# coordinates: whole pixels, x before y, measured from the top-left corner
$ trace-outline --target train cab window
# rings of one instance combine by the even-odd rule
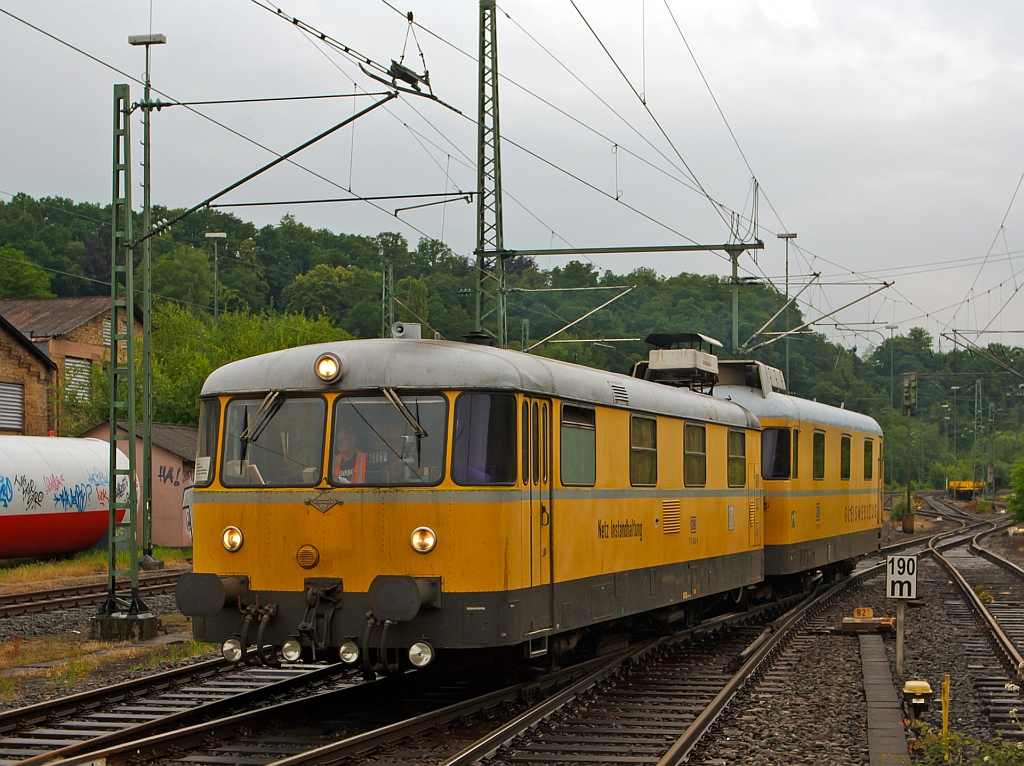
[[[326,420],[326,403],[322,397],[286,398],[272,391],[265,399],[234,399],[228,403],[225,415],[225,431],[221,483],[227,487],[260,486],[312,487],[321,482],[324,436]]]
[[[653,418],[632,415],[630,425],[630,481],[633,486],[655,486],[657,482],[657,442],[656,435],[657,421]]]
[[[798,479],[799,457],[799,441],[800,431],[797,429],[793,429],[792,434],[792,479]]]
[[[594,486],[596,479],[596,417],[594,409],[564,404],[562,408],[562,416],[560,436],[561,454],[561,484],[568,486]]]
[[[456,399],[451,475],[457,485],[472,486],[515,484],[516,479],[516,400],[513,394],[485,393],[463,393]]]
[[[873,440],[867,438],[864,443],[864,480],[870,480],[873,478]]]
[[[745,432],[729,430],[728,435],[728,464],[727,469],[729,487],[743,487],[746,483],[746,469]]]
[[[821,480],[825,478],[825,433],[820,431],[813,432],[813,479],[817,480]]]
[[[841,480],[849,480],[851,476],[851,437],[848,435],[842,435],[841,439],[840,472],[840,476]]]
[[[684,485],[689,486],[704,486],[706,482],[706,431],[705,426],[692,423],[684,423]]]
[[[214,478],[214,458],[216,453],[217,437],[219,431],[220,409],[220,401],[216,399],[205,399],[200,402],[200,408],[197,451],[194,475],[194,486],[204,487],[210,485]]]
[[[767,428],[762,431],[761,448],[762,477],[767,480],[781,480],[790,479],[791,431],[787,428]]]
[[[439,483],[443,477],[447,424],[447,402],[444,396],[403,393],[388,389],[387,396],[344,396],[335,400],[334,421],[328,477],[331,484],[341,486],[357,484],[375,486],[433,485]]]

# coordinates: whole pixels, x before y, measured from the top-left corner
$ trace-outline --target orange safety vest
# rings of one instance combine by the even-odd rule
[[[356,449],[354,463],[352,467],[352,476],[343,478],[348,478],[350,483],[365,483],[366,453]],[[337,458],[334,474],[335,478],[341,478],[342,467],[344,456],[339,454]]]

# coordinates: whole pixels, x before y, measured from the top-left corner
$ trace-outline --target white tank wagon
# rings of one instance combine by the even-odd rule
[[[101,440],[45,437],[3,436],[0,440],[0,559],[71,553],[89,548],[101,538],[108,525],[109,491],[109,444]],[[124,500],[129,488],[127,478],[122,478],[118,488],[118,497]],[[128,457],[118,451],[118,468],[128,467]]]

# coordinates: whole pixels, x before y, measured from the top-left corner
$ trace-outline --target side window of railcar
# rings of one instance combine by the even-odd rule
[[[873,478],[873,440],[869,439],[865,439],[864,446],[864,480],[870,480]]]
[[[220,403],[219,399],[206,399],[201,401],[200,406],[197,452],[194,477],[194,485],[201,487],[209,486],[214,478],[214,472],[213,458],[216,454],[217,436],[219,431]]]
[[[515,395],[499,393],[463,393],[456,399],[451,474],[453,481],[464,486],[476,486],[515,483],[517,446],[515,436],[517,425]]]
[[[762,477],[767,480],[790,479],[791,431],[787,428],[767,428],[762,431],[761,443],[762,447]]]
[[[653,486],[657,484],[657,443],[656,434],[657,424],[656,419],[633,415],[630,424],[630,480],[632,485],[647,486]]]
[[[226,486],[281,486],[304,487],[314,486],[320,482],[322,473],[324,435],[326,422],[326,403],[322,397],[272,398],[271,394],[264,399],[234,399],[228,403],[225,416],[225,432],[221,481]]]
[[[706,482],[706,431],[705,426],[692,423],[684,423],[684,485],[689,486],[704,486]]]
[[[792,477],[794,480],[798,478],[799,458],[799,441],[800,431],[797,429],[793,429],[792,436],[793,445],[792,458]]]
[[[813,435],[813,479],[820,480],[825,478],[825,433],[820,431],[815,431]]]
[[[560,437],[561,451],[561,481],[562,485],[594,486],[596,478],[596,421],[594,409],[563,404],[562,409],[562,416]]]
[[[525,400],[522,404],[521,430],[522,480],[524,484],[529,485],[530,481],[530,444],[529,440],[530,428],[530,405]]]
[[[851,476],[851,437],[848,435],[841,435],[840,476],[841,480],[849,480]]]
[[[746,469],[745,432],[730,430],[728,434],[728,483],[730,487],[743,487],[746,483]]]
[[[328,478],[331,484],[343,486],[352,484],[378,486],[431,485],[439,483],[443,477],[447,428],[447,401],[444,396],[394,392],[394,398],[382,396],[342,396],[335,401],[334,417]]]

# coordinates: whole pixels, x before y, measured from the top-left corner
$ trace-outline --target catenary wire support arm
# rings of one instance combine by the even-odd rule
[[[780,334],[773,338],[749,348],[747,351],[754,351],[771,344],[778,340],[789,336],[805,329],[818,323],[822,320],[830,317],[889,287],[895,283],[884,283],[881,287],[842,306],[818,318],[805,323],[793,329]]]
[[[386,96],[295,148],[276,158],[248,175],[181,213],[153,228],[140,237],[129,243],[129,247],[133,248],[149,238],[156,236],[195,212],[210,205],[216,200],[312,145],[316,143],[398,96],[398,92],[391,92]]]
[[[506,250],[509,257],[516,257],[520,256],[529,257],[573,255],[593,255],[616,254],[725,251],[737,249],[741,251],[750,250],[759,250],[764,248],[764,243],[760,239],[750,243],[716,244],[707,245],[701,244],[688,244],[657,246],[636,246],[614,247],[529,249]]]
[[[745,350],[750,343],[758,336],[765,333],[765,331],[772,323],[776,319],[791,305],[798,299],[801,294],[814,284],[820,275],[819,273],[815,273],[810,281],[798,292],[790,298],[786,302],[764,325],[756,331],[740,346],[738,350]]]
[[[956,345],[962,345],[971,353],[975,353],[1018,377],[1024,378],[1024,374],[1012,368],[993,354],[990,350],[983,347],[965,337],[959,331],[955,330],[951,333],[941,333],[941,336],[951,341]],[[968,373],[972,375],[976,375],[976,373]]]
[[[636,288],[636,284],[627,288],[620,293],[609,300],[593,309],[577,319],[567,324],[555,332],[525,349],[528,352],[548,341],[602,309],[621,298]]]

